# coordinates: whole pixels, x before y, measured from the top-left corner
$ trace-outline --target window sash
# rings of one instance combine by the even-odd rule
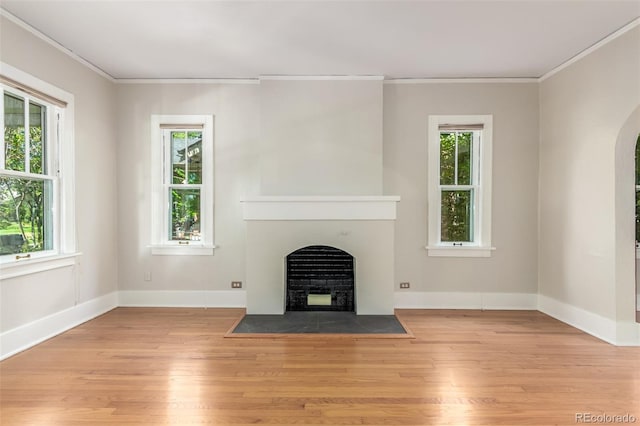
[[[0,114],[0,124],[3,130],[3,136],[0,152],[0,177],[7,179],[14,179],[26,181],[41,181],[46,182],[43,188],[42,211],[43,216],[42,223],[44,233],[41,249],[0,255],[0,259],[2,263],[14,260],[19,260],[52,255],[60,252],[61,231],[60,214],[61,197],[59,177],[57,172],[58,156],[58,141],[60,129],[60,117],[62,113],[59,108],[43,99],[33,97],[33,93],[38,93],[35,89],[30,93],[2,84],[0,88],[0,94],[2,98],[2,114]],[[23,102],[22,108],[24,140],[22,150],[23,170],[6,169],[5,158],[5,94]],[[40,129],[41,159],[39,168],[41,172],[32,172],[32,149],[31,130],[32,106],[41,107]]]
[[[438,149],[440,154],[438,158],[439,180],[438,187],[439,191],[438,198],[438,233],[437,241],[439,245],[448,246],[455,246],[474,245],[479,239],[480,225],[479,221],[480,213],[480,187],[479,183],[480,177],[480,150],[481,130],[484,125],[440,125],[438,135]],[[444,217],[443,212],[446,206],[443,202],[443,193],[469,192],[470,201],[468,206],[466,238],[458,239],[446,239],[446,235],[450,229],[445,220],[455,220],[456,215],[452,213],[454,217]],[[449,184],[442,184],[443,176],[443,138],[445,134],[454,136],[453,157],[453,175],[448,180],[453,182]],[[469,160],[469,184],[459,184],[460,178],[460,134],[470,134]],[[460,234],[460,229],[456,229],[452,233]]]
[[[0,205],[6,203],[12,214],[19,209],[22,213],[17,217],[8,218],[10,226],[18,226],[18,233],[3,235],[3,240],[2,256],[13,256],[17,259],[29,258],[33,255],[51,254],[55,252],[56,246],[54,238],[56,234],[55,230],[54,213],[53,207],[57,185],[55,178],[39,176],[29,178],[20,176],[0,174],[0,194],[4,194],[0,201]],[[11,249],[11,241],[16,242],[16,238],[10,239],[11,234],[20,236],[21,244]],[[40,202],[34,203],[34,196],[38,196]],[[23,250],[25,245],[31,249]],[[15,202],[18,195],[19,201]]]
[[[462,189],[457,188],[455,189],[445,189],[440,192],[441,199],[440,208],[440,242],[443,244],[449,244],[454,246],[474,243],[475,237],[476,196],[474,188]],[[455,234],[460,235],[461,232],[464,236],[461,238],[450,238],[450,234]],[[464,195],[467,194],[467,200],[457,197],[454,195]],[[454,196],[444,197],[447,192]],[[458,210],[462,203],[463,211]],[[456,221],[465,221],[457,225]],[[445,198],[451,203],[443,202]],[[445,215],[445,210],[449,210],[448,214]]]

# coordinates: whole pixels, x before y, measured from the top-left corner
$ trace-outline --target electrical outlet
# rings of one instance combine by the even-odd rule
[[[231,288],[238,289],[238,288],[242,288],[242,282],[240,281],[232,281],[231,284]]]
[[[400,284],[400,288],[402,289],[406,289],[410,288],[410,283],[408,282],[401,282]]]
[[[148,282],[152,280],[151,276],[151,272],[144,272],[144,281],[147,281]]]

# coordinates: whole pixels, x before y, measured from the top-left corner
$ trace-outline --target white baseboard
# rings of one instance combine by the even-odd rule
[[[498,310],[537,310],[537,294],[523,293],[480,293],[458,292],[413,292],[397,291],[394,293],[395,301],[395,308],[400,309],[475,309]]]
[[[538,310],[544,313],[570,325],[596,337],[607,342],[615,345],[617,340],[616,336],[617,328],[617,323],[613,320],[575,306],[564,303],[552,298],[542,295],[538,295]]]
[[[119,292],[119,306],[128,307],[197,307],[240,308],[246,307],[246,291],[233,290],[225,291],[141,291],[123,290]]]
[[[0,360],[4,359],[57,335],[113,309],[118,306],[118,292],[113,292],[85,302],[7,331],[0,334]]]

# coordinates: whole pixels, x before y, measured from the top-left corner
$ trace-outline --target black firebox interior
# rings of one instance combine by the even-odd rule
[[[287,284],[286,297],[286,311],[354,311],[354,258],[349,253],[333,247],[317,245],[302,248],[289,254],[286,259]]]

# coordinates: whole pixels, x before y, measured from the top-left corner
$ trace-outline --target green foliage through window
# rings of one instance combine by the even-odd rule
[[[440,131],[440,176],[441,198],[441,242],[473,242],[473,208],[474,204],[473,171],[473,151],[474,135],[472,131],[453,131]]]
[[[638,135],[635,150],[635,173],[636,177],[635,181],[636,189],[636,208],[635,223],[636,221],[635,229],[635,233],[636,247],[640,247],[640,135]]]
[[[14,175],[0,174],[0,255],[33,252],[52,249],[52,217],[51,200],[54,182],[45,174],[46,143],[44,131],[45,127],[46,107],[29,101],[28,119],[25,110],[26,100],[5,92],[3,105],[4,127],[4,170],[20,173]],[[24,133],[28,122],[28,134]]]
[[[171,208],[170,215],[170,225],[169,234],[171,240],[201,240],[200,225],[201,207],[200,202],[202,179],[202,142],[203,132],[199,130],[171,130],[169,134],[171,159],[170,160],[171,174],[169,191]]]

